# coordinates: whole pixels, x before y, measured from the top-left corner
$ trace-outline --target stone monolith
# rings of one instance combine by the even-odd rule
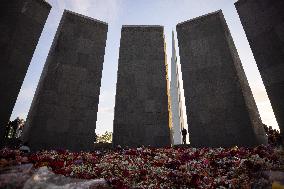
[[[0,146],[3,145],[4,137],[6,134],[5,128],[10,118],[19,93],[26,74],[35,50],[50,11],[51,7],[48,3],[43,0],[1,0],[0,5],[0,53],[1,51],[0,60],[0,133]]]
[[[143,146],[152,146],[156,147],[167,146],[171,145],[171,136],[170,132],[171,122],[169,96],[169,90],[167,74],[166,54],[165,50],[164,29],[162,26],[122,26],[120,46],[116,95],[113,137],[114,146],[119,145],[132,147]]]
[[[237,145],[240,146],[253,146],[266,143],[267,141],[257,108],[232,38],[221,10],[213,13],[206,15],[181,23],[177,25],[177,33],[182,74],[185,97],[189,136],[192,146],[197,147],[229,147]]]
[[[277,121],[281,132],[282,138],[284,138],[284,0],[239,0],[235,4],[243,26],[247,36],[248,40],[259,70],[273,109]]]
[[[30,146],[32,150],[49,149],[67,149],[75,151],[84,150],[92,150],[94,142],[101,80],[108,27],[106,23],[81,15],[68,11],[64,11],[63,15],[47,59],[28,115],[26,127],[24,131],[24,141]]]

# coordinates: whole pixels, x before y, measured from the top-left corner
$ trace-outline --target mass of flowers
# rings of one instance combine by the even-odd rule
[[[188,147],[170,148],[150,148],[146,147],[131,149],[116,149],[107,151],[81,152],[77,153],[64,150],[54,151],[45,151],[29,154],[25,154],[17,150],[13,150],[6,148],[0,150],[0,166],[8,166],[11,164],[33,163],[35,168],[46,166],[50,167],[55,173],[76,178],[90,179],[103,178],[113,187],[122,189],[131,188],[229,188],[250,188],[257,180],[261,179],[261,172],[265,170],[279,169],[280,165],[279,158],[279,151],[270,145],[253,148],[240,148],[236,147],[232,148],[192,148]]]

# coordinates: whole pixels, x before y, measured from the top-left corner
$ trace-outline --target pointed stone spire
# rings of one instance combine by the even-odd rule
[[[183,116],[180,87],[178,70],[176,53],[175,44],[174,31],[172,31],[172,49],[171,68],[171,87],[170,85],[171,93],[172,113],[172,119],[174,144],[181,144],[182,139],[181,135],[181,131],[184,127]]]

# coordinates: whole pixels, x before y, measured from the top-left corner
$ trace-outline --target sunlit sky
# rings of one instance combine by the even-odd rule
[[[26,118],[38,82],[53,39],[64,9],[69,10],[107,22],[109,27],[106,47],[99,106],[96,132],[100,134],[106,131],[112,131],[113,123],[116,85],[119,49],[120,35],[122,25],[163,25],[165,30],[165,38],[167,46],[167,55],[168,63],[170,66],[171,50],[171,31],[175,30],[176,24],[217,10],[222,9],[224,15],[235,43],[255,99],[263,122],[278,130],[278,125],[276,121],[262,81],[253,56],[234,5],[235,0],[45,0],[52,5],[52,8],[36,49],[12,114],[11,119],[15,119],[17,117]],[[185,108],[183,108],[185,116]]]

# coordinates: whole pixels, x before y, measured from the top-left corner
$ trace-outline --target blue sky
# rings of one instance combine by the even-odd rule
[[[66,9],[107,22],[109,26],[102,80],[100,99],[96,132],[100,134],[106,131],[112,131],[112,127],[114,112],[115,96],[120,35],[121,25],[163,25],[165,28],[165,36],[167,47],[167,55],[168,63],[170,66],[171,50],[171,31],[175,29],[176,24],[217,10],[222,9],[236,46],[258,107],[263,122],[278,129],[278,125],[275,118],[258,70],[236,10],[234,6],[235,0],[45,0],[52,5],[52,9],[50,13],[44,29],[36,49],[31,63],[19,95],[11,118],[19,117],[26,118],[38,82],[48,53],[53,39],[64,9]]]

